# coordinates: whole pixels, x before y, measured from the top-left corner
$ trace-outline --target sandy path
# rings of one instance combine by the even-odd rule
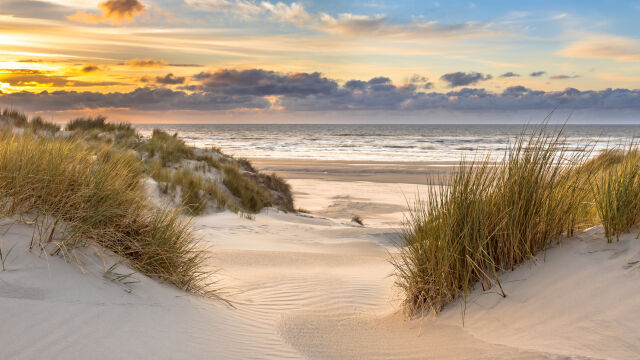
[[[468,357],[479,358],[510,358],[536,359],[548,357],[534,351],[523,351],[489,343],[476,339],[457,326],[428,325],[412,326],[397,314],[398,294],[394,293],[387,250],[393,249],[385,236],[391,236],[393,229],[375,228],[364,228],[347,223],[342,225],[326,220],[283,214],[269,214],[251,221],[235,218],[230,214],[200,219],[197,225],[205,238],[216,236],[216,263],[223,269],[220,273],[241,317],[252,318],[262,337],[273,339],[280,337],[281,344],[275,343],[268,353],[279,357],[286,356],[280,351],[290,345],[302,357],[318,359],[412,359],[431,358],[435,359]]]

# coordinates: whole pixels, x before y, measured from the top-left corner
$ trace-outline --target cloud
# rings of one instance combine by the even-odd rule
[[[581,76],[579,75],[554,75],[549,78],[553,80],[568,79],[577,78]]]
[[[310,20],[311,16],[307,13],[302,5],[294,2],[289,5],[281,2],[274,4],[264,1],[260,5],[268,12],[269,12],[274,20],[280,22],[302,25],[306,23]]]
[[[4,0],[0,2],[0,14],[12,14],[13,16],[27,18],[50,19],[57,19],[64,18],[64,15],[69,13],[70,8],[68,7],[44,1],[26,0]]]
[[[122,64],[128,66],[137,68],[148,67],[164,67],[168,65],[165,61],[161,60],[147,59],[131,59],[126,61]]]
[[[319,73],[293,73],[285,74],[258,69],[245,70],[223,69],[213,72],[202,72],[193,76],[192,79],[201,83],[198,89],[202,91],[213,92],[220,92],[231,95],[246,95],[263,96],[284,95],[296,97],[319,94],[329,94],[338,88],[337,82],[324,77]]]
[[[302,25],[308,22],[311,17],[305,10],[303,5],[295,2],[288,4],[281,2],[274,3],[267,1],[261,1],[261,2],[245,0],[186,0],[187,4],[199,9],[216,12],[222,12],[247,19],[262,17],[266,15],[274,21]]]
[[[544,71],[538,71],[530,73],[530,76],[533,77],[539,77],[547,73]]]
[[[81,11],[67,16],[67,19],[78,22],[81,22],[87,24],[97,24],[105,20],[102,16],[90,13],[88,13],[84,11]]]
[[[134,16],[143,12],[145,8],[143,4],[138,0],[108,0],[98,5],[99,9],[101,9],[105,17],[111,19],[115,19],[116,21],[129,20],[133,19]]]
[[[203,93],[191,94],[164,88],[153,89],[145,87],[126,93],[119,92],[107,93],[66,91],[44,92],[37,93],[29,92],[20,92],[9,94],[0,94],[0,103],[9,104],[14,104],[24,109],[54,110],[58,111],[64,110],[100,109],[107,108],[127,108],[141,110],[201,110],[205,111],[239,109],[262,109],[267,108],[271,105],[266,99],[250,96],[224,96]]]
[[[420,87],[424,89],[429,89],[433,88],[433,83],[428,81],[430,80],[427,77],[416,74],[407,79],[407,84],[413,85],[417,87]]]
[[[446,92],[425,92],[424,88],[413,83],[395,84],[388,77],[380,76],[367,80],[353,79],[342,84],[319,73],[282,73],[260,69],[222,69],[214,72],[201,72],[189,78],[189,85],[176,89],[161,87],[141,87],[133,91],[105,93],[68,91],[0,93],[0,105],[13,105],[29,111],[125,108],[140,110],[195,110],[208,111],[242,109],[282,111],[426,111],[435,109],[487,111],[550,110],[559,105],[572,109],[627,110],[640,111],[640,90],[618,89],[609,89],[598,91],[583,91],[573,88],[557,91],[540,91],[521,86],[508,87],[501,93],[494,93],[486,90],[466,87]],[[168,74],[154,79],[177,84],[184,80]],[[47,76],[36,71],[25,71],[14,76]],[[416,76],[416,83],[423,84],[427,78]],[[69,79],[56,79],[63,82]],[[486,75],[479,74],[486,80]]]
[[[5,69],[0,74],[0,82],[7,83],[14,87],[35,87],[40,86],[61,87],[74,86],[78,87],[95,86],[111,86],[121,84],[117,82],[110,82],[106,81],[102,82],[91,82],[75,80],[63,75],[59,75],[49,72],[27,69],[15,69],[11,70]]]
[[[99,66],[91,64],[89,64],[84,66],[83,66],[81,70],[84,73],[88,73],[95,72],[100,70]]]
[[[242,0],[185,0],[186,4],[199,9],[204,10],[218,12],[223,12],[244,17],[250,17],[261,13],[263,9],[261,6],[252,1]]]
[[[133,21],[137,15],[143,14],[146,10],[144,5],[138,0],[107,0],[98,4],[98,9],[100,10],[101,14],[88,13],[84,11],[80,11],[66,17],[71,20],[85,23],[94,24],[104,22],[108,22],[112,24],[121,24]]]
[[[531,90],[523,86],[518,85],[520,86],[512,86],[507,88],[503,91],[503,95],[518,95],[529,92]]]
[[[485,75],[481,73],[475,72],[466,73],[464,72],[456,72],[452,73],[448,73],[441,76],[441,80],[447,82],[451,88],[461,86],[465,86],[474,84],[480,81],[484,81],[492,79],[492,75]]]
[[[335,17],[325,13],[321,13],[318,20],[313,26],[315,29],[330,33],[354,36],[383,36],[406,37],[418,37],[422,38],[463,36],[495,33],[490,28],[491,25],[487,23],[471,22],[455,24],[442,24],[432,21],[423,21],[417,20],[404,24],[395,24],[390,22],[385,15],[379,15],[371,16],[346,13],[341,14]]]
[[[155,79],[156,82],[160,84],[169,85],[183,84],[185,81],[185,77],[176,77],[171,73],[168,74],[164,76],[157,76]]]
[[[283,2],[279,2],[244,0],[186,0],[186,4],[202,10],[228,13],[249,20],[261,20],[265,18],[282,23],[291,23],[301,27],[309,28],[328,33],[353,36],[383,36],[432,38],[437,36],[442,37],[479,35],[484,34],[495,34],[491,23],[471,22],[452,24],[440,24],[434,21],[415,20],[408,23],[394,23],[388,20],[386,15],[363,15],[348,13],[339,14],[335,16],[325,13],[308,13],[301,3],[293,2],[288,5]]]
[[[573,58],[583,58],[606,59],[621,62],[640,62],[640,41],[630,38],[615,36],[593,36],[573,43],[558,53],[562,56]]]
[[[508,72],[506,73],[505,73],[499,76],[502,78],[517,77],[521,76],[520,75],[512,72]]]

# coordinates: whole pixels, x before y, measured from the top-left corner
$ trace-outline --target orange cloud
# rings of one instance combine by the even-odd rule
[[[165,61],[161,60],[147,59],[131,59],[127,61],[123,64],[130,66],[131,67],[163,67],[168,65]]]
[[[67,17],[69,20],[92,24],[103,22],[108,22],[112,24],[120,24],[133,21],[137,15],[143,14],[146,10],[144,5],[138,0],[108,0],[99,4],[98,7],[102,15],[98,15],[81,11],[68,16]]]
[[[559,52],[560,56],[575,58],[585,58],[608,59],[620,62],[636,62],[640,61],[640,42],[630,38],[615,36],[594,36],[573,43]]]
[[[100,67],[96,65],[90,64],[83,66],[81,70],[82,72],[87,73],[94,72],[100,70]]]

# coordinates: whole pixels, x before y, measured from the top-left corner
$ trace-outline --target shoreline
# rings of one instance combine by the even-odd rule
[[[363,181],[377,183],[397,183],[427,185],[439,185],[457,168],[458,162],[446,161],[432,161],[400,162],[357,160],[326,160],[304,159],[266,158],[247,158],[257,169],[264,172],[274,172],[286,179],[307,179],[350,182],[357,181]]]

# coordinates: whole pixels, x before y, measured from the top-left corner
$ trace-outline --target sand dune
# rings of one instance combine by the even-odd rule
[[[536,265],[525,265],[503,276],[506,298],[476,288],[467,307],[464,328],[461,323],[460,302],[449,305],[437,319],[429,315],[420,319],[406,320],[399,311],[400,295],[394,290],[388,253],[393,251],[391,239],[401,218],[402,193],[373,183],[344,183],[341,189],[331,182],[307,183],[292,181],[300,195],[300,205],[318,211],[313,215],[284,214],[273,210],[264,211],[251,220],[226,212],[197,218],[194,225],[206,245],[212,245],[212,267],[220,268],[216,278],[234,307],[212,300],[191,296],[135,273],[136,283],[127,284],[104,271],[118,260],[93,247],[77,253],[83,267],[26,250],[33,228],[26,225],[13,225],[1,236],[3,249],[16,245],[7,262],[7,271],[0,273],[0,358],[5,359],[302,359],[622,359],[640,358],[640,301],[636,298],[640,290],[640,243],[632,234],[613,244],[606,244],[599,228],[592,229],[541,255]],[[377,204],[362,207],[366,228],[351,223],[341,201]],[[356,186],[361,191],[352,198],[342,198]],[[114,272],[125,274],[131,271],[121,264]]]

